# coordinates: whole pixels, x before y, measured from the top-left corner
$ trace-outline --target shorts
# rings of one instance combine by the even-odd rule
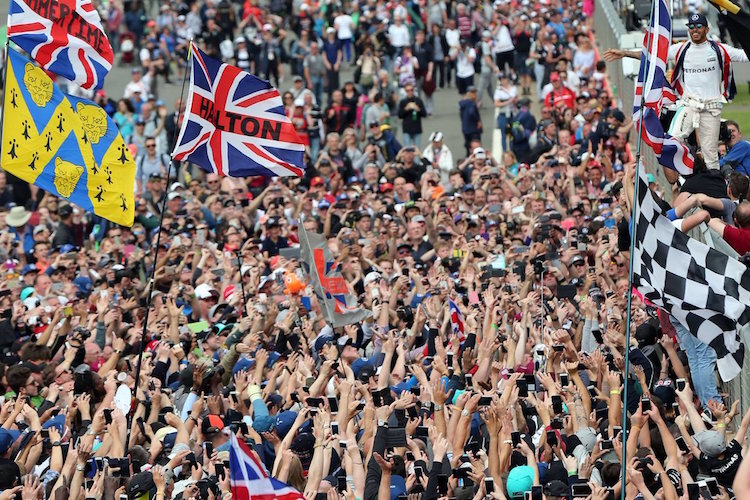
[[[514,61],[513,65],[515,70],[518,75],[531,75],[531,68],[526,62],[529,57],[529,53],[520,53],[516,51],[512,54],[514,54]]]

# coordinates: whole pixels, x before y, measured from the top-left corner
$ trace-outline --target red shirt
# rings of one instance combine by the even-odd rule
[[[566,108],[574,108],[576,99],[576,96],[574,92],[568,88],[563,86],[558,90],[554,90],[547,94],[545,100],[545,104],[556,109],[563,102]]]
[[[723,237],[730,246],[741,256],[750,251],[750,228],[739,228],[728,225],[724,227]]]

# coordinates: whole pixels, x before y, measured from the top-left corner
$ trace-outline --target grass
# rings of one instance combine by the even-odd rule
[[[725,105],[722,111],[722,118],[735,121],[739,124],[740,128],[743,132],[750,131],[750,110],[746,107],[750,106],[750,92],[747,82],[737,82],[737,94],[731,104]]]

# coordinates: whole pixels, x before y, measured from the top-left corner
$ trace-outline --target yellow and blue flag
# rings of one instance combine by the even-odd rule
[[[3,118],[1,167],[12,174],[49,192],[68,200],[84,209],[120,225],[131,226],[134,219],[134,197],[135,163],[115,123],[102,108],[91,101],[64,94],[42,69],[9,47]]]

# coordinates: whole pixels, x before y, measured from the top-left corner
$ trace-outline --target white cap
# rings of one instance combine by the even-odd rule
[[[439,142],[443,140],[443,136],[442,132],[438,132],[433,132],[430,136],[430,141],[433,142]]]
[[[382,276],[379,272],[376,271],[372,271],[366,275],[364,281],[364,285],[366,286],[371,283],[383,277]]]
[[[486,153],[483,147],[476,147],[473,151],[473,155],[474,155],[476,159],[482,159],[486,158]]]
[[[204,299],[208,298],[212,296],[212,291],[218,293],[209,285],[204,283],[197,286],[194,291],[195,295],[198,299]]]

